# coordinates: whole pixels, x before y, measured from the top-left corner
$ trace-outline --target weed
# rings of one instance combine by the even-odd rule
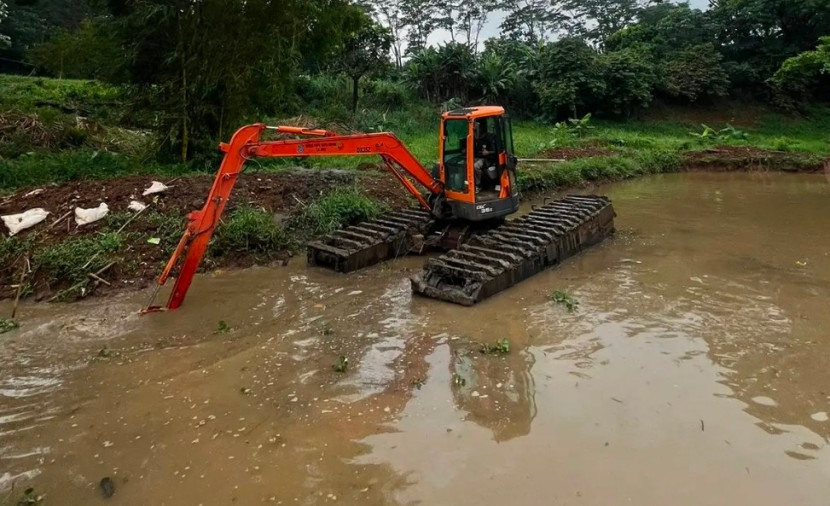
[[[481,346],[480,351],[483,354],[508,354],[510,351],[510,345],[508,339],[503,339],[491,344],[486,343]]]
[[[704,141],[717,142],[723,142],[729,140],[745,140],[749,137],[745,132],[738,129],[729,124],[727,124],[725,128],[718,130],[713,129],[705,124],[701,124],[702,129],[701,133],[691,132],[688,134],[692,136]]]
[[[579,306],[579,302],[569,294],[562,290],[556,290],[547,297],[551,302],[562,305],[567,308],[568,312],[572,312]]]
[[[44,496],[36,493],[34,489],[30,487],[26,489],[21,497],[15,502],[9,502],[7,506],[38,506],[42,505],[44,500]],[[6,505],[7,504],[4,500],[3,504]]]
[[[219,320],[218,324],[217,329],[214,333],[215,334],[222,334],[230,332],[232,330],[231,328],[226,321],[222,320]]]
[[[19,328],[19,324],[13,320],[4,318],[0,318],[0,334],[6,333]]]
[[[452,383],[453,385],[458,387],[465,386],[466,384],[466,379],[456,373],[453,373],[452,378]]]
[[[323,235],[331,232],[346,225],[374,218],[381,214],[385,209],[384,205],[373,199],[357,188],[341,188],[334,190],[322,198],[311,203],[291,221],[292,228],[310,235]]]
[[[64,242],[44,247],[35,253],[32,258],[32,268],[43,274],[43,279],[47,284],[58,283],[78,283],[88,279],[88,273],[96,271],[113,261],[115,253],[119,252],[122,246],[122,236],[112,233],[70,239]]]
[[[210,245],[210,252],[212,256],[217,257],[236,252],[246,252],[272,259],[275,254],[286,249],[290,243],[288,235],[283,228],[278,225],[271,214],[263,209],[245,205],[237,208],[228,215],[227,221],[223,221],[216,229]],[[170,228],[169,234],[173,235],[172,224],[167,224]]]
[[[349,361],[347,357],[341,355],[332,367],[335,372],[343,373],[347,371]]]

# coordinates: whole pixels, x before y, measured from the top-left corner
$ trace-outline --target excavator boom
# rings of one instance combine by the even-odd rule
[[[406,176],[410,177],[435,196],[443,192],[443,184],[432,177],[429,173],[393,133],[378,133],[341,135],[327,130],[285,126],[270,127],[263,124],[252,124],[238,129],[229,143],[223,143],[220,147],[225,154],[206,201],[202,209],[189,213],[186,231],[158,279],[155,296],[159,288],[164,285],[181,258],[185,257],[166,307],[173,310],[181,306],[213,233],[221,217],[236,181],[248,159],[258,157],[291,157],[379,155],[389,169],[426,211],[431,211],[430,205],[417,188]],[[261,134],[268,129],[283,134],[304,136],[307,138],[261,141]],[[164,309],[152,305],[152,299],[143,312],[149,312]]]

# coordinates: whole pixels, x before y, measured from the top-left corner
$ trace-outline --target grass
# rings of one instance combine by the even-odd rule
[[[0,159],[0,189],[11,190],[26,186],[36,186],[52,183],[60,183],[81,180],[104,179],[135,174],[160,174],[176,176],[189,173],[190,169],[183,165],[168,165],[148,164],[141,161],[111,152],[82,149],[52,153],[34,152],[15,159]]]
[[[32,257],[32,271],[38,271],[46,284],[69,283],[77,283],[88,281],[88,272],[95,272],[118,258],[117,254],[121,252],[124,242],[122,236],[112,233],[107,233],[91,236],[72,238],[60,243],[48,246],[34,253]]]
[[[363,191],[356,187],[341,187],[333,190],[325,196],[313,202],[303,209],[292,221],[291,228],[301,235],[317,236],[330,233],[342,226],[374,218],[383,213],[386,209],[384,205],[366,195]]]
[[[221,257],[230,255],[234,253],[245,252],[260,258],[273,259],[276,253],[286,250],[290,245],[292,241],[286,230],[277,224],[271,214],[263,209],[247,205],[238,207],[228,214],[216,229],[212,238],[209,252],[212,257]]]

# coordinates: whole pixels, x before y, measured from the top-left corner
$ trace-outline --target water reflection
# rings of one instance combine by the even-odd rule
[[[532,422],[537,413],[535,394],[535,383],[531,371],[535,362],[535,356],[528,350],[516,350],[502,357],[486,356],[477,351],[471,349],[469,344],[460,346],[458,340],[450,340],[449,347],[451,356],[450,369],[450,378],[454,405],[465,413],[464,420],[475,423],[492,431],[494,440],[498,442],[503,442],[529,434]]]

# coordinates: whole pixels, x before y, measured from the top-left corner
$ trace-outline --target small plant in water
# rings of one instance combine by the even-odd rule
[[[340,356],[336,363],[332,367],[334,371],[338,372],[343,373],[347,371],[349,361],[346,356]]]
[[[226,333],[230,332],[231,328],[224,320],[219,320],[218,325],[218,327],[215,333],[217,334]]]
[[[573,312],[576,308],[578,306],[579,302],[569,294],[562,290],[557,290],[550,294],[548,299],[552,302],[562,305],[566,307],[568,311]]]
[[[510,345],[508,339],[502,339],[493,344],[483,344],[479,351],[483,354],[508,354],[510,351]]]
[[[17,501],[16,506],[38,506],[43,504],[44,496],[37,494],[33,488],[27,488],[24,492],[23,496]]]
[[[0,334],[6,333],[18,328],[19,324],[13,320],[4,318],[0,318]]]

